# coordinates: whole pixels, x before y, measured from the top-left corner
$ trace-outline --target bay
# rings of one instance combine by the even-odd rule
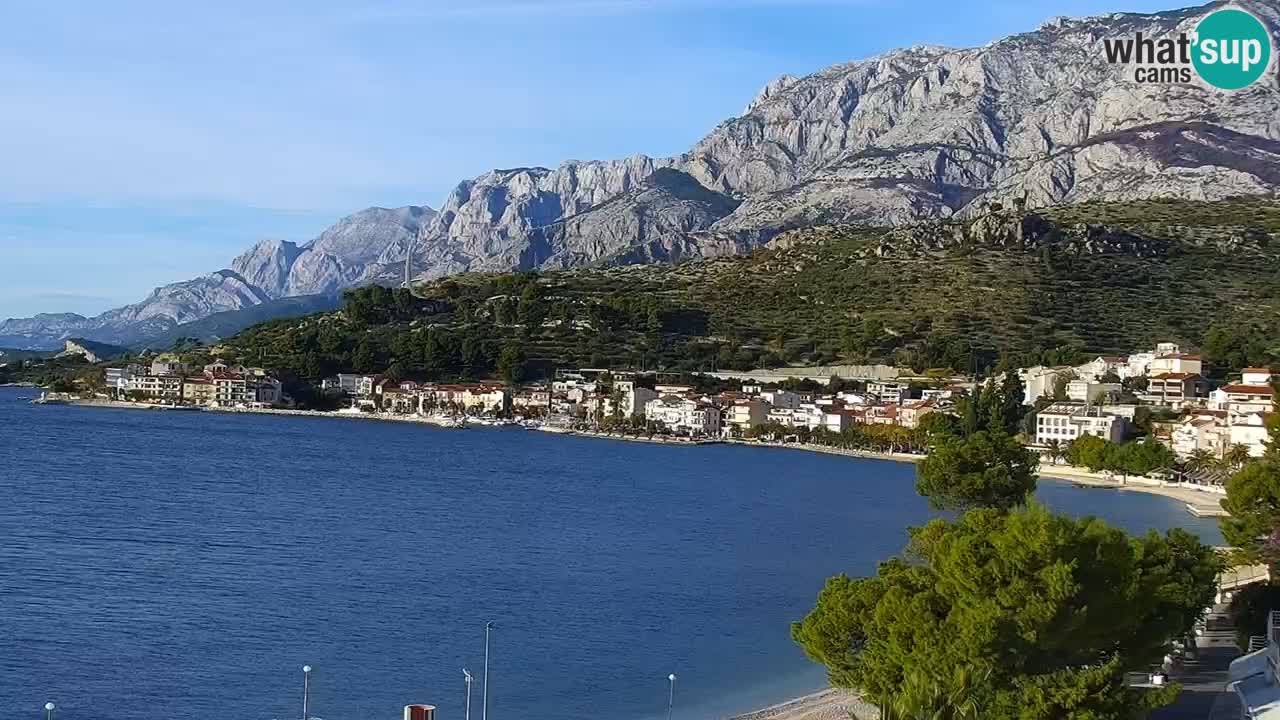
[[[445,430],[407,424],[190,412],[117,410],[28,405],[30,390],[0,389],[0,718],[41,718],[45,701],[57,702],[59,720],[157,720],[189,714],[231,720],[299,717],[303,664],[313,665],[312,715],[330,720],[397,718],[404,703],[435,703],[441,719],[463,718],[463,666],[475,675],[472,712],[480,718],[485,621],[494,620],[488,711],[496,718],[638,720],[666,717],[668,672],[678,674],[674,719],[710,718],[746,711],[817,689],[825,677],[789,640],[789,623],[804,615],[828,575],[866,573],[903,546],[906,527],[929,519],[925,502],[914,494],[912,465],[793,451],[732,446],[677,447],[576,438],[512,429]],[[1222,544],[1214,521],[1193,518],[1173,499],[1042,481],[1038,495],[1050,507],[1076,515],[1096,514],[1131,531],[1185,526],[1212,544]]]

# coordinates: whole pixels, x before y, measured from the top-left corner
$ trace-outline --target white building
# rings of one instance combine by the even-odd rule
[[[1068,381],[1066,388],[1067,396],[1069,400],[1082,403],[1093,404],[1102,398],[1114,399],[1119,396],[1122,386],[1118,383],[1105,383],[1082,379]]]
[[[1051,405],[1037,414],[1036,441],[1037,445],[1044,445],[1053,440],[1065,443],[1085,435],[1093,435],[1115,442],[1121,442],[1124,437],[1126,422],[1124,418],[1106,412],[1104,407],[1090,407],[1082,404],[1064,402]]]
[[[1113,374],[1118,378],[1123,379],[1129,376],[1129,358],[1124,356],[1099,356],[1093,360],[1074,368],[1075,375],[1079,379],[1090,381],[1100,381],[1109,374]]]
[[[1149,374],[1153,376],[1166,373],[1196,375],[1202,374],[1203,363],[1199,355],[1176,352],[1162,354],[1157,354],[1151,365]]]
[[[1225,410],[1232,414],[1267,413],[1273,410],[1275,403],[1275,390],[1270,384],[1246,384],[1241,383],[1221,386],[1210,394],[1211,405],[1218,409]]]
[[[700,402],[675,395],[666,395],[647,402],[645,409],[645,416],[647,420],[661,423],[668,429],[676,433],[710,437],[719,436],[721,428],[721,417],[720,410],[711,404]]]
[[[1229,446],[1242,445],[1248,448],[1251,457],[1260,457],[1266,452],[1269,436],[1266,421],[1267,415],[1260,412],[1228,416]]]
[[[1053,397],[1059,378],[1068,377],[1075,369],[1066,366],[1056,367],[1037,366],[1019,370],[1019,376],[1024,385],[1024,405],[1033,405],[1042,397]]]
[[[1216,457],[1221,457],[1225,448],[1229,443],[1229,430],[1224,419],[1212,415],[1201,414],[1185,417],[1170,434],[1170,448],[1181,457],[1187,457],[1198,451],[1208,451]]]
[[[896,405],[901,404],[904,399],[910,397],[910,388],[908,384],[897,382],[878,382],[867,382],[867,393],[877,399],[880,403]]]

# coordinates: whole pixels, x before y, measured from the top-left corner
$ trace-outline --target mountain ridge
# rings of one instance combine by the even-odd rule
[[[332,293],[366,283],[400,284],[407,256],[415,279],[429,280],[452,274],[671,261],[745,252],[795,228],[835,224],[898,226],[932,219],[973,218],[992,206],[1017,204],[1027,209],[1104,201],[1119,202],[1168,197],[1210,201],[1248,194],[1274,197],[1280,186],[1280,93],[1275,72],[1246,90],[1226,94],[1195,85],[1140,85],[1103,57],[1102,38],[1141,31],[1151,37],[1188,29],[1199,16],[1225,2],[1153,13],[1115,13],[1084,18],[1055,18],[1034,29],[970,49],[921,44],[818,70],[801,78],[783,74],[767,83],[739,116],[727,118],[681,155],[562,162],[559,166],[497,169],[457,183],[440,208],[371,208],[344,219],[307,244],[264,241],[240,255],[229,270],[246,286],[241,307],[289,296]],[[231,288],[194,286],[190,292],[211,297],[203,306],[193,298],[186,313],[155,313],[174,321],[232,309]],[[1280,0],[1242,0],[1273,32],[1280,24]],[[0,322],[0,342],[12,343],[15,327],[38,336],[38,323]],[[131,332],[120,321],[101,332]],[[671,191],[679,185],[692,192],[683,198]]]

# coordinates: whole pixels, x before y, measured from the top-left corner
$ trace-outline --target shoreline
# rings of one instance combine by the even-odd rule
[[[879,716],[879,710],[853,692],[835,688],[828,688],[809,694],[798,697],[757,710],[732,716],[726,720],[848,720],[852,717],[860,720]]]
[[[1098,473],[1068,465],[1041,465],[1038,475],[1042,478],[1068,482],[1081,487],[1139,492],[1162,496],[1184,503],[1188,512],[1195,517],[1219,517],[1225,515],[1218,502],[1225,494],[1224,488],[1169,483],[1144,477],[1127,477],[1121,480],[1108,473]],[[768,442],[733,439],[692,440],[658,436],[649,437],[577,430],[543,425],[535,429],[546,433],[596,439],[687,447],[715,445],[732,445],[812,452],[863,459],[913,463],[919,463],[925,456],[911,453],[890,453],[848,449],[812,444]],[[448,429],[453,428],[453,421],[444,418],[384,413],[364,413],[266,408],[225,408],[164,405],[126,401],[95,399],[78,399],[61,403],[73,406],[144,410],[196,411],[235,414],[251,414],[410,423]]]

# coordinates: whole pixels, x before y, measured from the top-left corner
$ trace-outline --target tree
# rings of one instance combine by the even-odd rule
[[[1280,558],[1280,499],[1280,465],[1268,458],[1248,464],[1229,478],[1226,485],[1226,496],[1220,503],[1229,516],[1219,518],[1219,525],[1225,540],[1248,560],[1274,562]]]
[[[1189,472],[1201,472],[1207,470],[1213,466],[1214,458],[1212,452],[1204,448],[1197,448],[1191,452],[1187,459],[1186,467]]]
[[[932,412],[925,415],[918,420],[917,430],[926,444],[931,445],[950,437],[958,437],[962,431],[962,421],[957,416],[943,412]]]
[[[1046,444],[1046,452],[1052,464],[1056,465],[1067,456],[1067,447],[1057,438],[1049,440]]]
[[[1247,648],[1250,636],[1267,634],[1269,612],[1280,607],[1280,585],[1267,582],[1247,585],[1233,594],[1228,611],[1236,631],[1238,648]]]
[[[963,510],[980,507],[1007,509],[1023,503],[1034,490],[1036,483],[1037,460],[1035,454],[1025,448],[1013,437],[1002,432],[982,431],[965,438],[952,437],[943,440],[918,464],[916,489],[918,493],[928,498],[932,507],[945,510]]]
[[[507,384],[516,384],[523,379],[525,372],[525,356],[519,345],[509,344],[502,349],[497,365],[497,373]]]
[[[1223,458],[1228,467],[1234,470],[1238,470],[1244,466],[1251,458],[1250,451],[1246,445],[1236,443],[1232,445],[1226,452]]]
[[[1163,656],[1172,638],[1185,636],[1214,596],[1220,563],[1215,552],[1181,529],[1135,538],[1095,518],[1074,519],[1055,515],[1034,502],[1008,512],[990,509],[974,510],[955,521],[936,520],[912,531],[905,556],[884,562],[874,577],[855,579],[842,575],[828,581],[811,613],[792,626],[792,636],[810,658],[825,665],[833,685],[857,690],[895,717],[921,717],[905,710],[931,707],[928,691],[923,702],[905,697],[936,681],[944,698],[963,685],[958,704],[975,708],[984,720],[1046,720],[1136,717],[1143,711],[1172,699],[1177,689],[1146,693],[1126,686],[1124,672],[1147,668]],[[954,713],[924,717],[965,717]]]
[[[1107,453],[1110,443],[1103,438],[1091,435],[1083,435],[1071,441],[1067,456],[1070,464],[1079,467],[1085,467],[1094,472],[1098,472],[1107,467]]]

